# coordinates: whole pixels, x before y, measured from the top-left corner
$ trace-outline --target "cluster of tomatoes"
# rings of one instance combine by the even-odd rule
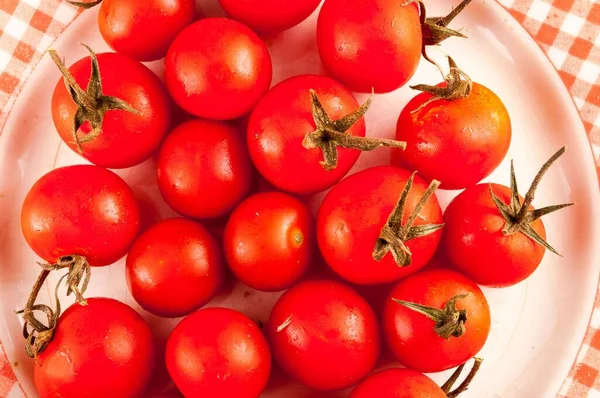
[[[62,74],[52,97],[52,120],[65,143],[93,164],[57,168],[39,179],[26,196],[22,210],[22,229],[29,246],[46,262],[23,312],[27,353],[36,359],[35,384],[41,397],[144,397],[159,355],[147,323],[129,306],[109,298],[84,298],[92,267],[108,266],[127,254],[126,275],[131,295],[145,310],[162,317],[185,317],[170,334],[164,355],[167,369],[178,390],[186,397],[259,397],[270,377],[272,357],[287,374],[317,392],[339,390],[357,385],[350,397],[454,397],[465,390],[481,360],[458,389],[451,391],[458,373],[441,388],[423,374],[462,366],[482,349],[490,329],[490,308],[478,284],[501,287],[517,284],[533,273],[549,246],[540,217],[567,205],[535,209],[530,205],[543,173],[565,150],[561,149],[545,164],[524,198],[519,195],[513,168],[509,186],[481,183],[505,158],[511,139],[511,122],[506,108],[493,91],[473,81],[449,59],[450,70],[441,85],[413,87],[421,92],[400,111],[395,140],[368,138],[364,117],[372,101],[359,105],[351,91],[385,93],[404,86],[415,72],[425,48],[460,33],[447,25],[470,1],[466,0],[445,18],[427,18],[422,3],[384,0],[324,0],[316,29],[319,54],[331,77],[300,74],[271,87],[272,67],[269,51],[257,33],[276,33],[304,21],[317,7],[321,0],[219,0],[231,18],[195,18],[193,0],[97,0],[80,6],[100,5],[99,31],[116,53],[93,53],[67,68],[57,53],[49,51]],[[158,187],[166,203],[183,217],[161,221],[139,234],[142,217],[135,195],[125,181],[109,170],[135,166],[155,155]],[[246,286],[271,293],[288,289],[277,301],[264,328],[239,312],[224,308],[201,309],[222,289],[227,267]],[[69,270],[56,288],[57,296],[63,281],[78,302],[61,314],[58,297],[55,308],[35,302],[48,273],[61,269]],[[363,151],[392,146],[392,165],[369,168],[344,179]],[[377,364],[384,341],[393,357],[411,370],[395,368],[369,375]],[[443,213],[435,194],[436,189],[464,189]],[[332,274],[326,278],[306,277],[319,252]],[[165,84],[140,62],[164,58]],[[305,199],[330,188],[315,218]],[[172,101],[192,116],[172,130]],[[382,305],[365,300],[366,285],[388,293]],[[254,167],[273,188],[257,194],[253,188]],[[446,255],[443,266],[421,271],[438,252]],[[218,219],[227,221],[219,239],[209,227]],[[229,122],[249,115],[242,123]],[[35,318],[43,312],[48,322]]]

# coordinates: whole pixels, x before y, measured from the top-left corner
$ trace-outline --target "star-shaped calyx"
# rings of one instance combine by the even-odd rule
[[[465,333],[466,329],[465,324],[467,321],[467,314],[466,310],[460,310],[456,308],[456,302],[467,297],[468,293],[452,297],[445,305],[443,309],[439,309],[418,304],[402,300],[392,299],[395,303],[402,305],[411,310],[420,313],[435,322],[434,331],[441,337],[445,339],[452,337],[460,337]]]
[[[370,107],[372,100],[372,96],[354,112],[351,113],[338,120],[332,120],[323,107],[315,91],[310,89],[312,115],[316,126],[316,130],[306,135],[303,140],[302,144],[305,149],[311,149],[320,148],[323,154],[323,159],[320,163],[324,169],[330,171],[336,168],[338,164],[338,147],[349,148],[364,151],[370,151],[384,146],[405,149],[407,144],[404,142],[386,139],[361,137],[348,134],[346,133],[357,121],[361,119]]]
[[[450,57],[448,57],[450,72],[446,75],[444,79],[446,83],[444,86],[434,86],[422,84],[409,87],[415,90],[428,93],[432,95],[432,98],[425,102],[419,107],[412,112],[413,113],[420,111],[424,107],[438,100],[445,100],[452,101],[466,98],[472,93],[473,83],[470,77],[458,67],[454,60]]]
[[[437,66],[435,62],[428,57],[426,50],[427,46],[437,45],[449,38],[453,37],[468,38],[459,31],[448,28],[448,26],[473,0],[464,0],[446,16],[442,17],[427,17],[426,6],[422,0],[410,0],[403,4],[407,6],[418,2],[423,41],[422,54],[426,60]]]
[[[55,50],[51,49],[48,51],[52,59],[59,69],[64,78],[65,85],[71,97],[78,107],[74,117],[72,130],[73,138],[79,152],[83,153],[82,143],[91,141],[98,137],[102,130],[102,125],[106,112],[112,110],[122,110],[136,114],[140,114],[139,110],[134,109],[130,104],[118,98],[104,95],[102,89],[102,82],[98,62],[96,55],[92,49],[86,45],[82,45],[90,51],[91,65],[91,73],[86,92],[81,88],[58,55]],[[85,122],[89,122],[92,130],[87,134],[79,135],[79,129]]]
[[[531,223],[543,216],[573,205],[573,203],[554,205],[538,209],[529,209],[534,199],[535,192],[544,175],[553,163],[565,153],[567,147],[562,147],[545,163],[537,174],[522,202],[518,190],[513,162],[511,160],[511,171],[510,182],[511,196],[509,204],[504,203],[493,191],[492,185],[489,186],[490,194],[499,211],[505,220],[505,224],[502,230],[504,235],[511,235],[519,232],[522,233],[543,247],[558,255],[560,254],[543,238],[531,227]]]
[[[411,265],[412,259],[412,254],[409,248],[404,244],[410,240],[422,237],[433,233],[443,228],[445,224],[430,224],[415,226],[412,225],[430,197],[440,185],[439,181],[433,180],[426,191],[417,204],[404,225],[402,222],[406,204],[416,173],[415,171],[407,182],[398,202],[381,231],[373,250],[372,257],[377,261],[381,261],[386,254],[390,251],[398,266],[402,267]]]

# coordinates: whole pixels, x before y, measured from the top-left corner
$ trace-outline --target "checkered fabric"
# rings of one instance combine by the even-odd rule
[[[527,30],[541,46],[555,66],[574,99],[589,135],[598,165],[600,165],[600,3],[595,0],[498,0]],[[75,18],[79,11],[62,0],[0,0],[0,132],[21,88],[45,51],[53,41]],[[576,361],[560,392],[559,397],[578,398],[600,398],[600,296],[598,297],[588,331]],[[19,366],[9,362],[0,344],[0,397],[18,398],[24,395],[19,386],[11,366]]]

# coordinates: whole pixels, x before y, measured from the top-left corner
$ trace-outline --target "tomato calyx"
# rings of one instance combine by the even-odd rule
[[[369,108],[372,102],[373,93],[366,102],[355,111],[337,120],[332,120],[323,107],[315,91],[310,89],[311,101],[311,107],[314,121],[316,125],[316,130],[305,135],[302,144],[306,150],[320,148],[323,154],[323,159],[320,163],[324,169],[330,171],[335,169],[338,164],[338,147],[348,148],[363,151],[370,151],[382,147],[391,147],[405,149],[407,144],[404,142],[386,139],[361,137],[354,136],[346,133],[356,122],[362,118]]]
[[[102,2],[104,0],[97,0],[89,2],[82,2],[67,0],[67,4],[68,3],[83,9],[89,9],[94,7]]]
[[[140,114],[139,110],[134,109],[130,104],[118,98],[104,95],[102,91],[102,82],[97,58],[95,53],[88,45],[82,44],[90,51],[91,65],[91,74],[86,92],[81,88],[58,55],[56,51],[52,49],[48,50],[52,59],[59,69],[64,78],[65,85],[71,97],[78,107],[74,119],[72,132],[74,141],[79,152],[83,153],[82,143],[93,141],[101,132],[102,126],[106,112],[112,110],[122,110],[136,114]],[[90,132],[82,136],[79,135],[79,130],[87,121],[92,128]]]
[[[466,331],[465,323],[467,322],[467,314],[466,310],[458,310],[456,307],[456,301],[466,298],[469,294],[463,294],[452,297],[445,305],[443,309],[439,309],[418,304],[402,300],[392,299],[396,303],[404,306],[427,317],[435,322],[434,331],[441,337],[445,339],[452,337],[461,337]]]
[[[466,391],[479,370],[483,361],[483,359],[475,357],[473,366],[463,382],[454,390],[450,391],[454,385],[464,369],[465,364],[460,365],[446,382],[441,387],[443,391],[447,396],[449,398],[456,398],[462,393]]]
[[[511,161],[511,171],[510,182],[511,198],[509,204],[505,204],[493,191],[492,185],[489,186],[490,194],[499,211],[506,222],[502,230],[503,234],[507,236],[518,232],[522,233],[540,245],[554,253],[560,255],[554,248],[531,227],[531,223],[543,216],[573,205],[575,203],[569,203],[557,205],[553,205],[538,209],[529,210],[535,195],[535,192],[543,176],[553,163],[565,153],[567,147],[562,147],[545,163],[537,174],[524,198],[522,204],[519,195],[516,179],[514,165],[513,161]]]
[[[407,241],[429,235],[443,228],[445,224],[430,224],[413,226],[414,222],[430,197],[440,185],[439,181],[433,180],[424,194],[420,199],[404,226],[402,222],[404,210],[416,173],[417,172],[413,172],[406,185],[397,204],[383,227],[377,240],[372,253],[372,257],[377,261],[381,261],[388,252],[391,252],[397,265],[401,267],[408,266],[412,263],[412,254],[409,248],[405,244]]]
[[[403,6],[407,6],[414,3],[418,3],[423,40],[422,55],[426,60],[435,65],[437,64],[428,57],[426,50],[426,46],[437,45],[449,38],[454,37],[466,38],[468,37],[456,30],[451,29],[447,27],[473,0],[464,0],[446,16],[442,17],[427,17],[426,7],[424,2],[421,0],[409,0]]]
[[[413,111],[411,113],[417,112],[433,102],[440,100],[452,101],[466,98],[471,94],[473,86],[473,81],[465,72],[460,69],[452,58],[448,57],[450,71],[444,78],[446,84],[442,86],[434,86],[422,84],[413,86],[410,85],[411,89],[431,94],[433,97],[426,101]]]
[[[52,339],[61,312],[60,301],[58,297],[58,290],[66,278],[67,290],[67,296],[74,292],[76,298],[76,302],[81,305],[88,305],[83,295],[89,283],[91,272],[90,266],[84,256],[72,255],[60,257],[56,264],[40,264],[42,270],[35,283],[24,309],[16,312],[24,317],[23,335],[26,341],[25,349],[28,356],[37,360],[37,356],[45,349]],[[55,311],[48,305],[35,303],[42,287],[47,278],[52,271],[58,270],[68,268],[68,273],[62,276],[56,285],[54,293],[55,303]],[[47,325],[40,321],[35,316],[36,311],[42,312],[47,318]]]

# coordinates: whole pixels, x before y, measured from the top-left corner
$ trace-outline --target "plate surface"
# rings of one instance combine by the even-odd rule
[[[568,145],[568,152],[549,172],[540,187],[534,206],[574,201],[578,205],[550,216],[545,220],[549,240],[565,257],[546,255],[540,268],[527,282],[504,290],[484,289],[492,308],[493,326],[489,340],[481,354],[485,361],[480,373],[464,397],[554,397],[573,363],[588,324],[596,292],[600,267],[600,201],[595,167],[585,132],[571,98],[550,63],[527,33],[496,2],[476,0],[453,24],[462,28],[469,40],[453,39],[443,47],[472,78],[494,90],[504,101],[512,118],[514,138],[507,158],[488,180],[508,184],[510,158],[515,159],[520,187],[528,186],[540,165],[561,146]],[[20,205],[28,190],[38,178],[53,168],[85,162],[63,144],[53,126],[50,113],[50,99],[59,74],[47,55],[36,68],[21,94],[0,138],[0,330],[1,341],[27,396],[36,396],[31,377],[33,365],[22,349],[22,320],[13,313],[23,307],[38,272],[37,259],[22,237],[19,222]],[[266,40],[275,64],[274,83],[300,73],[323,73],[316,49],[314,29],[316,20],[315,14],[298,27]],[[129,295],[124,278],[124,259],[111,266],[94,270],[88,296],[110,296],[130,304],[146,318],[158,334],[166,335],[177,321],[160,319],[144,312]],[[96,28],[97,9],[84,13],[64,32],[54,47],[69,65],[87,54],[79,43],[86,43],[99,52],[108,50]],[[391,94],[377,96],[367,116],[368,135],[392,138],[397,115],[414,93],[406,87]],[[163,219],[174,215],[161,200],[156,185],[153,161],[117,172],[134,188],[148,212],[158,212]],[[262,322],[266,322],[271,306],[280,294],[258,293],[238,283],[229,295],[220,295],[209,305],[233,307]],[[315,395],[292,383],[274,383],[264,397],[307,397]],[[376,153],[363,154],[353,172],[369,166],[389,163],[389,151],[383,150]],[[411,83],[436,83],[441,79],[435,68],[423,62]],[[450,1],[432,0],[429,9],[430,15],[442,15],[449,11]],[[201,1],[207,15],[220,15],[214,0]],[[437,193],[444,208],[457,192]],[[160,75],[163,68],[160,61],[148,65]],[[447,372],[431,376],[441,384],[448,376]],[[48,303],[51,289],[44,288],[40,298]],[[442,63],[444,53],[435,49],[430,53]],[[313,209],[317,208],[320,196],[312,199]],[[357,95],[361,102],[367,96]],[[65,307],[72,299],[64,299]],[[340,393],[327,396],[346,396]]]

